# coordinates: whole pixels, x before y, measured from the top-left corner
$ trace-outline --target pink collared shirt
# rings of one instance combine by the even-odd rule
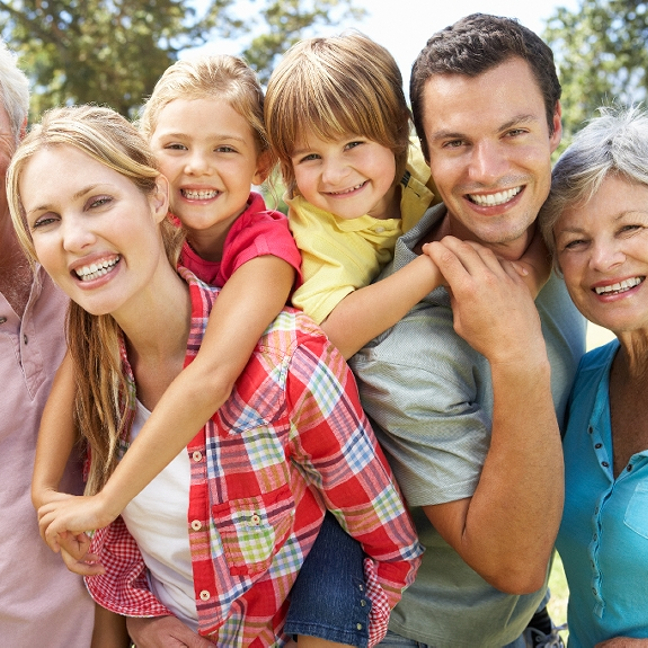
[[[67,299],[56,289],[47,275],[39,268],[23,318],[18,317],[4,296],[0,294],[0,465],[2,484],[0,490],[0,643],[6,647],[89,648],[94,621],[94,607],[81,578],[67,570],[60,556],[53,553],[39,537],[36,514],[30,499],[30,488],[40,416],[50,390],[52,378],[64,354],[64,318]],[[74,485],[74,470],[69,470],[61,490],[79,493],[80,482],[78,469]]]

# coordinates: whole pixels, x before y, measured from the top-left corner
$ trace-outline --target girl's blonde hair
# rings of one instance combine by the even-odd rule
[[[254,72],[242,59],[228,55],[207,55],[196,58],[178,61],[167,69],[157,82],[150,97],[143,107],[139,122],[140,130],[149,141],[157,127],[160,114],[166,105],[177,99],[191,100],[208,98],[223,99],[250,124],[255,137],[259,154],[269,149],[263,114],[264,106],[264,98],[263,91]]]
[[[266,93],[265,120],[269,141],[279,159],[284,180],[289,191],[295,191],[295,180],[291,157],[296,142],[309,132],[326,141],[350,134],[365,137],[390,149],[394,154],[396,162],[396,175],[393,181],[398,182],[404,173],[407,160],[410,130],[410,114],[403,91],[401,74],[394,59],[386,49],[360,33],[354,32],[336,36],[303,40],[290,48],[271,76]]]
[[[90,448],[90,469],[86,492],[90,494],[98,492],[116,466],[119,442],[127,422],[128,399],[132,397],[123,370],[120,355],[121,330],[110,315],[92,316],[74,302],[70,302],[67,323],[68,346],[75,366],[76,386],[75,418],[80,433]],[[31,234],[27,225],[19,187],[22,173],[35,154],[42,150],[66,146],[74,147],[98,162],[128,178],[146,195],[156,190],[159,173],[153,156],[147,144],[134,126],[111,109],[92,106],[79,106],[54,109],[45,113],[41,123],[32,129],[14,154],[7,176],[7,194],[12,220],[19,240],[33,263],[37,260]],[[161,233],[170,263],[176,264],[183,233],[165,218],[161,225]]]

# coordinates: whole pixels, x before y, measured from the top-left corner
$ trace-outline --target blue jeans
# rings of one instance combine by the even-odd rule
[[[387,634],[383,640],[379,643],[377,648],[434,648],[434,646],[406,638],[393,632],[388,630]],[[525,648],[526,644],[523,635],[515,641],[503,647],[504,648]]]
[[[365,595],[365,586],[363,566],[364,555],[360,544],[345,532],[331,513],[327,512],[317,538],[301,569],[290,595],[291,600],[284,631],[288,635],[312,636],[360,648],[366,648],[368,644],[368,625],[371,602]]]

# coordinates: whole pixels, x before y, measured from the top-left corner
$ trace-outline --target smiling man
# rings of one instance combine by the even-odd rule
[[[399,239],[388,275],[416,258],[424,243],[450,286],[433,291],[396,325],[356,355],[351,363],[359,380],[363,400],[409,504],[426,551],[417,579],[394,611],[385,646],[475,647],[559,645],[555,633],[523,632],[536,611],[543,608],[549,564],[563,506],[563,474],[560,432],[567,396],[584,344],[584,326],[558,277],[552,276],[534,301],[515,269],[497,258],[512,261],[522,258],[535,234],[535,220],[550,188],[551,156],[561,138],[560,88],[551,51],[535,34],[511,19],[475,14],[432,36],[414,64],[411,80],[411,99],[417,131],[443,204],[430,208],[417,227]]]

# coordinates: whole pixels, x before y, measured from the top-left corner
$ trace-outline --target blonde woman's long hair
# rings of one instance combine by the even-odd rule
[[[67,320],[67,341],[75,369],[76,388],[75,417],[79,438],[85,440],[90,450],[90,459],[86,493],[92,495],[101,489],[114,469],[118,460],[120,441],[126,427],[135,388],[125,376],[120,355],[122,332],[111,315],[91,315],[74,302],[70,302]],[[80,106],[54,109],[45,113],[41,123],[33,128],[18,148],[12,160],[7,177],[8,200],[12,219],[18,238],[33,263],[37,261],[31,234],[27,225],[19,187],[21,175],[33,156],[43,149],[72,146],[98,162],[128,178],[146,195],[154,191],[159,172],[149,147],[135,127],[111,109],[93,106]],[[170,263],[176,264],[182,239],[182,231],[165,218],[161,225],[161,233]]]

